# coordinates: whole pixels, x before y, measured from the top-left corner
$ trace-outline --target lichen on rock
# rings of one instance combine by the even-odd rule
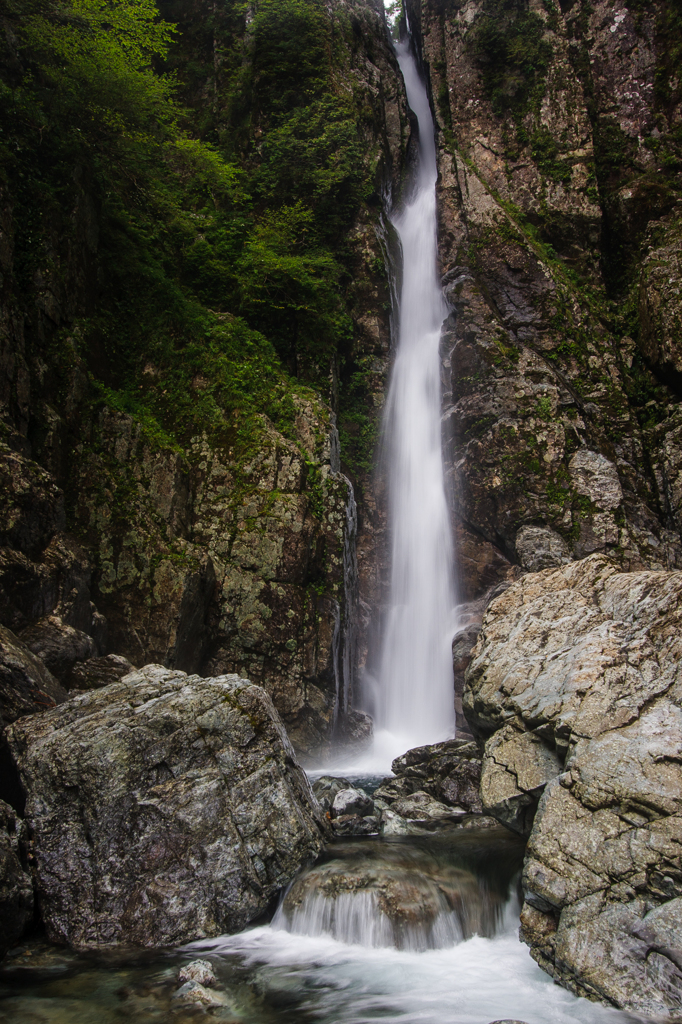
[[[17,721],[7,732],[27,796],[26,817],[33,839],[39,907],[50,939],[84,950],[122,945],[167,946],[242,928],[265,910],[273,896],[290,880],[301,865],[318,853],[327,832],[321,813],[269,697],[262,689],[234,675],[205,679],[157,666],[148,666],[107,687],[84,694],[49,712]]]

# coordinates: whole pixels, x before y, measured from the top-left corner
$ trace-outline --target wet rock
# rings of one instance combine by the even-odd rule
[[[332,818],[337,818],[346,815],[358,815],[362,816],[371,815],[374,809],[374,805],[372,799],[361,789],[352,787],[338,791],[334,797],[331,807],[331,814]]]
[[[344,778],[331,776],[321,776],[313,782],[312,786],[313,792],[324,812],[330,812],[334,799],[339,792],[345,789],[352,789],[352,783],[348,780]]]
[[[93,638],[82,631],[74,628],[63,622],[61,618],[55,615],[51,615],[40,620],[23,630],[19,636],[22,641],[47,667],[54,675],[63,682],[77,663],[94,657],[100,653]]]
[[[331,824],[334,835],[338,837],[351,836],[365,836],[378,834],[381,830],[381,819],[375,815],[345,814],[337,817],[333,818]]]
[[[269,697],[263,690],[234,675],[206,679],[157,666],[147,666],[115,684],[80,695],[60,707],[14,724],[7,733],[27,794],[26,817],[35,843],[35,870],[43,919],[51,939],[82,949],[130,944],[165,946],[241,928],[264,910],[273,896],[322,845],[326,825]]]
[[[415,821],[437,827],[442,827],[458,821],[466,814],[465,809],[444,804],[436,800],[426,792],[418,791],[408,797],[396,800],[391,806],[392,811],[408,821]]]
[[[9,724],[23,716],[54,707],[68,698],[68,694],[45,666],[42,661],[31,652],[26,645],[9,630],[0,625],[0,714],[3,724]]]
[[[22,842],[26,839],[24,823],[17,816],[11,807],[0,800],[0,958],[14,945],[18,942],[33,920],[34,903],[33,884],[26,867],[22,851]]]
[[[125,657],[113,654],[97,658],[91,658],[84,662],[76,663],[67,676],[66,684],[70,690],[87,690],[100,688],[119,681],[135,669],[134,667]]]
[[[515,544],[517,555],[522,566],[527,570],[533,572],[572,561],[572,556],[566,542],[563,537],[548,527],[524,526],[517,532]]]
[[[610,559],[596,555],[564,567],[523,577],[490,605],[467,677],[465,705],[470,722],[486,740],[481,789],[486,807],[493,791],[501,797],[491,810],[502,822],[530,807],[527,798],[541,794],[528,840],[523,879],[522,937],[529,943],[533,957],[558,981],[581,995],[602,999],[629,1011],[667,1021],[678,1019],[682,988],[682,914],[682,871],[679,858],[682,826],[682,572],[622,572]]]
[[[345,749],[350,750],[362,751],[370,744],[373,736],[374,726],[373,720],[370,715],[359,710],[350,708],[341,718],[339,725],[339,740]]]
[[[308,935],[330,934],[342,941],[415,950],[446,946],[473,934],[490,935],[494,933],[507,893],[506,886],[489,887],[466,868],[454,864],[447,848],[426,850],[402,844],[357,843],[339,846],[336,859],[323,861],[298,876],[287,893],[274,924]]]
[[[463,821],[460,827],[467,830],[474,829],[482,829],[495,828],[499,827],[499,821],[493,817],[485,815],[476,815],[467,818]]]
[[[174,993],[173,998],[177,1000],[209,1007],[215,1007],[225,1005],[226,999],[222,994],[212,991],[195,981],[188,981]]]
[[[410,793],[422,790],[441,802],[479,814],[481,810],[479,787],[481,765],[480,752],[475,742],[467,739],[456,739],[412,749],[392,762],[392,769],[402,784],[411,787]],[[390,780],[386,785],[391,786]]]
[[[206,987],[211,987],[217,985],[217,979],[211,962],[206,960],[195,960],[181,967],[178,974],[178,981],[180,985],[190,982],[195,982]]]
[[[420,780],[401,777],[394,778],[390,777],[383,781],[373,794],[375,803],[380,802],[390,804],[395,800],[409,796],[420,788]]]

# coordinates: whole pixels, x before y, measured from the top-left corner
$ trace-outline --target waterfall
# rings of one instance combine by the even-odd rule
[[[408,40],[395,46],[410,106],[419,124],[419,150],[416,178],[409,201],[391,218],[401,243],[403,264],[399,314],[399,337],[386,408],[384,425],[388,451],[389,518],[392,534],[390,599],[375,696],[375,757],[395,756],[411,746],[440,741],[454,734],[454,693],[451,646],[454,624],[453,546],[445,490],[441,440],[440,331],[447,311],[437,276],[436,259],[436,153],[433,122],[427,94]]]

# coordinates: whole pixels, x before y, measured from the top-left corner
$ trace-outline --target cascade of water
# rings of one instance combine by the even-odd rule
[[[453,681],[451,643],[454,627],[453,547],[445,491],[441,443],[440,330],[447,311],[436,274],[436,183],[437,173],[434,128],[426,88],[421,78],[408,40],[396,47],[410,106],[419,123],[419,157],[412,199],[391,219],[401,242],[403,261],[398,347],[386,405],[385,432],[388,441],[389,513],[392,532],[392,571],[389,609],[375,698],[375,757],[395,756],[411,746],[436,742],[454,734]]]

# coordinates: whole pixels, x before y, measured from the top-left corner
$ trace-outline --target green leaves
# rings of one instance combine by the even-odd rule
[[[52,90],[43,100],[53,113],[65,108],[73,111],[78,131],[101,137],[130,136],[142,132],[166,130],[175,118],[172,96],[172,82],[155,73],[151,65],[154,57],[165,57],[174,32],[173,27],[159,20],[155,0],[70,0],[66,3],[42,4],[40,10],[35,10],[21,23],[21,36],[37,61],[41,78]]]

